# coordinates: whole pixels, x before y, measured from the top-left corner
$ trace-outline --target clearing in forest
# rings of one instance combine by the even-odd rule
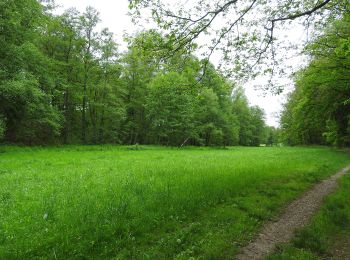
[[[259,147],[252,148],[232,147],[225,149],[203,148],[167,148],[147,146],[143,147],[93,146],[69,146],[42,148],[9,147],[0,147],[0,259],[25,258],[79,258],[83,257],[128,259],[133,258],[168,259],[172,258],[185,259],[196,257],[223,259],[233,258],[240,248],[254,237],[265,222],[277,215],[283,207],[317,182],[330,176],[349,162],[349,153],[318,147],[311,148]]]

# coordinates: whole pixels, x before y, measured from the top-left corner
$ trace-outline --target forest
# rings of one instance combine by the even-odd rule
[[[95,7],[59,9],[53,0],[0,0],[0,259],[236,259],[240,260],[261,259],[279,260],[298,259],[350,259],[350,66],[350,2],[346,0],[142,0],[95,1],[97,6],[110,8],[123,4],[128,10],[126,17],[143,29],[129,32],[119,39],[107,28],[102,27],[102,14]],[[280,112],[278,127],[267,125],[268,116],[260,106],[251,105],[246,82],[262,79],[261,90],[274,95],[285,95],[287,90],[277,79],[292,79],[292,87]],[[303,41],[295,42],[295,32],[300,28],[307,36]],[[295,70],[290,70],[293,56],[303,57]],[[80,5],[83,0],[72,2]]]
[[[350,12],[346,11],[342,18],[334,21],[322,30],[324,31],[305,47],[305,51],[310,57],[310,61],[307,67],[304,68],[294,75],[295,81],[295,89],[290,95],[282,113],[281,120],[281,126],[284,136],[284,141],[288,144],[292,145],[305,144],[318,144],[340,146],[350,146],[350,37]]]
[[[184,144],[225,146],[232,145],[258,145],[266,142],[268,131],[264,121],[264,111],[258,107],[250,106],[242,88],[222,75],[212,64],[208,64],[205,75],[200,79],[203,62],[194,56],[194,50],[183,49],[165,60],[162,50],[154,51],[154,47],[166,42],[165,36],[155,30],[143,31],[131,38],[125,39],[128,43],[128,50],[120,53],[113,35],[107,28],[98,30],[100,20],[99,13],[89,6],[83,14],[72,8],[59,15],[55,14],[52,5],[34,0],[22,0],[20,1],[2,1],[0,21],[1,26],[0,75],[0,136],[5,143],[33,145],[44,144],[157,144],[179,146]]]
[[[99,31],[100,16],[96,9],[89,6],[83,14],[72,8],[59,15],[52,4],[33,0],[16,1],[2,1],[1,14],[0,87],[0,139],[5,143],[34,145],[41,144],[139,144],[228,146],[233,145],[255,146],[261,144],[273,144],[282,143],[290,145],[315,144],[346,146],[350,144],[349,91],[349,26],[350,20],[348,12],[318,30],[318,34],[306,45],[304,51],[309,57],[309,65],[294,74],[295,89],[290,95],[281,114],[279,129],[267,126],[264,121],[264,112],[260,107],[250,105],[242,87],[232,79],[226,77],[210,63],[195,56],[196,45],[192,44],[190,48],[184,47],[169,55],[169,45],[172,41],[172,35],[166,35],[155,29],[141,32],[119,41],[127,41],[127,51],[118,51],[118,43],[107,27]]]

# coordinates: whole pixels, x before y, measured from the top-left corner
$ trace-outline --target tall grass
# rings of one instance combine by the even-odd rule
[[[65,146],[67,147],[32,148],[3,147],[0,156],[0,258],[27,258],[42,257],[47,258],[114,257],[124,259],[136,258],[163,259],[173,258],[184,259],[191,257],[217,258],[232,257],[240,245],[252,237],[263,221],[273,216],[283,204],[295,197],[315,182],[326,177],[349,162],[349,154],[322,148],[241,148],[237,147],[226,149],[192,148],[181,149],[153,147],[143,147],[137,150],[126,147],[102,146]]]

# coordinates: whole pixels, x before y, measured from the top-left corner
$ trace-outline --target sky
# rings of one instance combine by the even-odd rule
[[[71,7],[74,7],[83,12],[87,6],[91,6],[98,10],[100,14],[101,22],[100,27],[102,28],[106,27],[116,35],[115,39],[120,45],[120,49],[123,50],[126,48],[126,44],[122,42],[124,33],[132,34],[132,33],[142,29],[140,25],[134,25],[128,15],[128,0],[55,0],[57,5],[62,6],[57,10],[60,12]],[[283,102],[285,103],[287,94],[292,90],[292,87],[287,88],[281,95],[274,95],[270,93],[264,93],[264,91],[256,89],[254,85],[262,85],[266,84],[266,79],[261,77],[251,82],[246,83],[244,86],[247,97],[251,105],[256,105],[264,109],[266,116],[266,124],[277,127],[279,123],[279,115],[281,111]],[[303,31],[299,28],[293,28],[284,36],[291,38],[291,41],[298,41],[305,36],[303,36]],[[292,61],[289,60],[285,63],[301,63],[300,59],[297,58]],[[292,81],[285,77],[282,81],[292,86]]]

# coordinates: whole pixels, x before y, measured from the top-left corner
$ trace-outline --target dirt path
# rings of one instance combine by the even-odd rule
[[[306,225],[310,220],[312,216],[320,207],[325,196],[332,192],[338,185],[337,180],[344,175],[350,170],[350,165],[349,165],[331,177],[317,184],[302,196],[294,201],[287,207],[277,221],[266,223],[262,228],[261,232],[258,235],[255,240],[242,249],[240,253],[236,257],[237,259],[242,260],[262,259],[274,251],[276,244],[288,242],[293,236],[296,230]]]

